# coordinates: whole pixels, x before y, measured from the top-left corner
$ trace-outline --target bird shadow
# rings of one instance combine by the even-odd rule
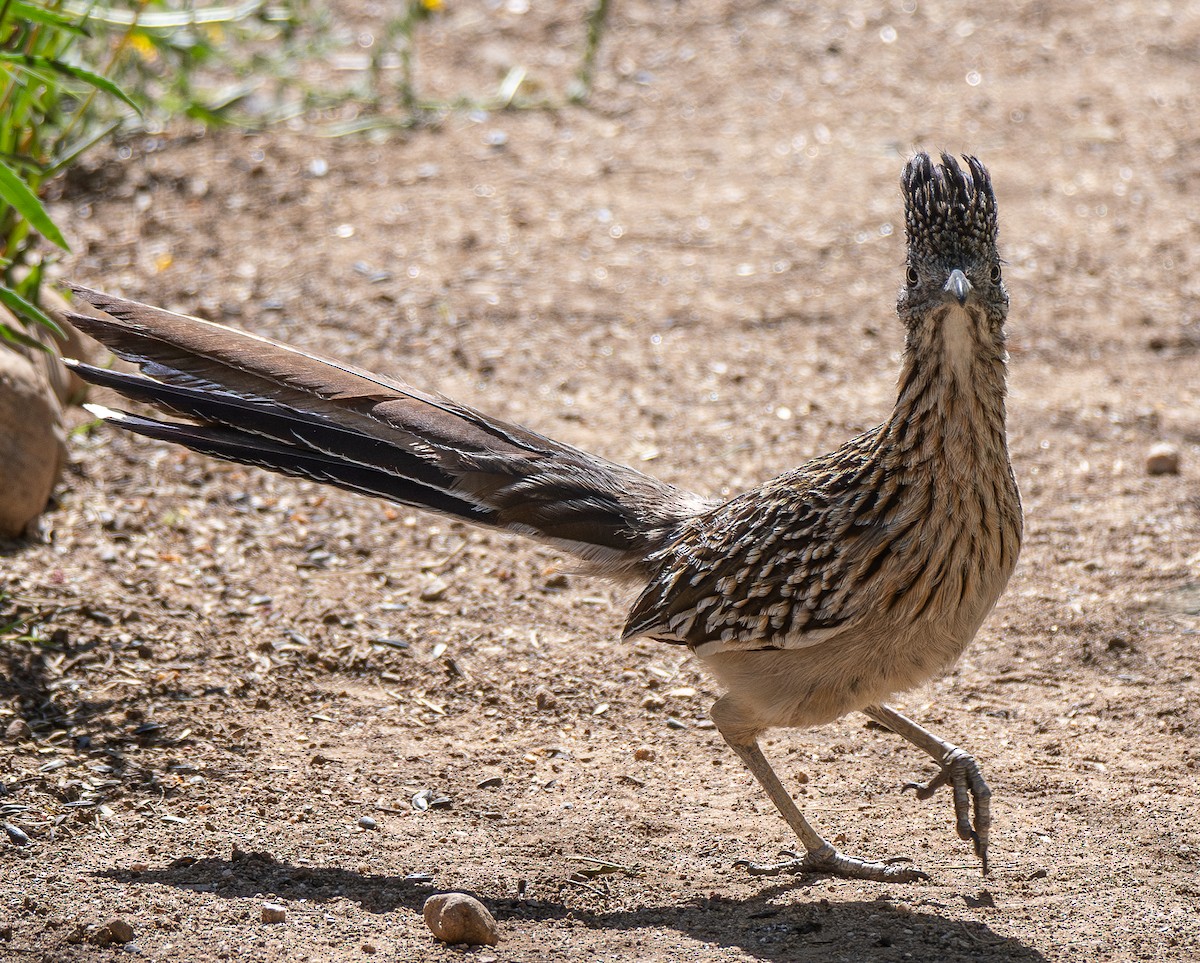
[[[983,922],[948,919],[935,911],[944,905],[928,899],[911,907],[884,898],[872,901],[820,899],[807,903],[781,901],[794,887],[771,886],[747,898],[703,896],[628,909],[587,908],[550,898],[526,899],[483,897],[496,919],[514,929],[525,923],[569,919],[590,929],[616,931],[671,930],[716,948],[736,949],[768,963],[827,963],[837,960],[861,960],[1020,961],[1045,961],[1041,952],[1015,938],[998,935]],[[162,885],[229,898],[252,898],[270,894],[277,898],[317,903],[348,898],[370,912],[382,914],[399,909],[420,913],[426,899],[439,889],[429,884],[429,877],[367,874],[340,868],[295,866],[264,853],[235,850],[231,857],[180,858],[160,870],[111,869],[96,874],[129,885]],[[990,901],[965,899],[970,906],[990,905]]]

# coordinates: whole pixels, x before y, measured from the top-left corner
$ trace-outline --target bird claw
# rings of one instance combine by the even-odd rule
[[[935,795],[937,790],[948,783],[950,779],[947,768],[943,768],[938,774],[926,783],[912,782],[904,784],[901,791],[913,790],[918,800],[926,800]]]
[[[822,849],[801,854],[791,850],[782,850],[779,855],[787,858],[777,863],[762,864],[743,859],[736,860],[733,866],[743,868],[752,876],[776,876],[786,872],[795,875],[820,875],[883,882],[911,882],[928,879],[928,874],[912,867],[901,867],[896,864],[913,862],[908,857],[896,857],[881,861],[868,861],[844,855],[829,845]]]
[[[972,842],[976,855],[981,859],[983,875],[988,875],[988,846],[991,821],[990,812],[991,791],[986,782],[975,759],[963,750],[953,747],[942,760],[940,772],[924,784],[911,782],[904,785],[903,790],[914,790],[918,799],[928,800],[943,786],[948,785],[952,787],[957,833],[962,840]],[[972,805],[974,809],[974,818],[972,821]]]

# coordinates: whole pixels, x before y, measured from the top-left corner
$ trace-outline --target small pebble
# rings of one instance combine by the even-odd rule
[[[5,739],[10,742],[15,742],[28,739],[32,736],[32,731],[26,720],[19,718],[15,718],[7,726],[5,732]]]
[[[640,761],[655,761],[656,755],[652,748],[642,746],[635,750],[634,755],[635,760]]]
[[[1164,475],[1178,475],[1180,468],[1180,453],[1178,447],[1170,443],[1162,442],[1151,446],[1146,458],[1146,473],[1153,476]]]
[[[278,904],[269,902],[265,902],[262,906],[261,914],[262,922],[271,924],[282,923],[286,921],[287,917],[287,910],[285,906]]]
[[[4,822],[4,829],[12,843],[20,848],[30,844],[30,839],[26,833],[18,827],[10,823]]]
[[[92,943],[103,946],[119,944],[126,944],[132,941],[136,935],[132,925],[122,918],[114,917],[92,933],[89,939]]]
[[[377,829],[378,825],[376,820],[369,816],[363,816],[358,821],[358,825],[365,830],[373,830]]]
[[[446,594],[449,588],[449,584],[444,580],[440,578],[433,578],[421,591],[419,597],[422,601],[429,602],[433,602],[440,601]]]
[[[499,928],[493,916],[483,904],[473,897],[460,893],[445,893],[432,896],[424,903],[423,916],[426,924],[435,937],[448,944],[486,945],[493,946],[499,942]]]
[[[557,705],[557,698],[554,693],[544,686],[540,686],[535,692],[535,703],[538,710],[543,711],[554,709]]]

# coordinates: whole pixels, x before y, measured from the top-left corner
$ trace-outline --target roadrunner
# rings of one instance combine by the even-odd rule
[[[959,657],[1004,589],[1016,562],[1023,521],[1005,434],[1007,296],[996,246],[997,212],[989,175],[978,159],[918,154],[902,172],[908,258],[897,310],[907,332],[895,408],[884,424],[724,504],[712,501],[387,376],[378,375],[255,335],[82,288],[74,292],[110,317],[72,316],[73,322],[142,372],[124,373],[68,362],[86,380],[188,420],[170,422],[95,406],[94,413],[122,428],[214,455],[539,539],[585,560],[598,573],[642,587],[623,632],[690,647],[726,691],[710,710],[719,732],[756,778],[803,846],[775,864],[742,863],[753,873],[810,872],[881,881],[913,881],[926,875],[901,860],[868,861],[838,852],[804,817],[764,756],[757,740],[769,728],[814,726],[858,710],[928,753],[941,769],[926,785],[912,784],[922,799],[951,787],[958,835],[972,844],[987,873],[990,791],[974,758],[883,703],[885,699],[942,673]]]

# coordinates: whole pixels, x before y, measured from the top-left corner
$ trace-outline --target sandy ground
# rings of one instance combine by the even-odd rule
[[[854,716],[815,731],[774,734],[766,748],[812,818],[854,854],[912,856],[933,878],[914,885],[748,879],[733,861],[769,857],[789,842],[787,828],[705,719],[715,687],[674,647],[616,641],[627,596],[577,575],[554,552],[383,504],[202,458],[105,430],[80,430],[45,543],[5,546],[3,623],[22,618],[30,637],[7,635],[0,651],[0,730],[24,719],[0,747],[0,811],[31,843],[0,842],[0,959],[90,961],[123,956],[87,939],[114,915],[134,927],[132,950],[148,960],[478,960],[1194,960],[1200,940],[1196,635],[1200,610],[1200,253],[1195,192],[1200,183],[1200,10],[1180,4],[853,2],[836,6],[631,0],[617,5],[589,108],[452,115],[441,126],[379,140],[321,137],[323,117],[255,134],[174,132],[100,157],[65,186],[54,207],[76,250],[63,272],[83,282],[290,340],[399,376],[708,494],[734,493],[881,421],[892,402],[901,332],[893,314],[903,246],[897,175],[913,147],[978,153],[994,174],[1011,302],[1011,444],[1028,516],[1025,552],[1009,590],[954,673],[902,698],[898,705],[978,756],[995,790],[994,872],[987,880],[953,830],[948,796],[921,804],[899,787],[932,771],[920,754]],[[511,13],[462,2],[427,32],[420,73],[429,95],[486,90],[518,62],[553,90],[569,76],[585,8]],[[468,951],[437,944],[419,918],[422,901],[434,890],[467,890],[488,904],[504,932],[499,947]],[[1148,477],[1146,451],[1163,440],[1181,449],[1180,475]],[[264,900],[286,906],[285,924],[261,922]],[[380,12],[362,5],[338,16],[368,25]]]

